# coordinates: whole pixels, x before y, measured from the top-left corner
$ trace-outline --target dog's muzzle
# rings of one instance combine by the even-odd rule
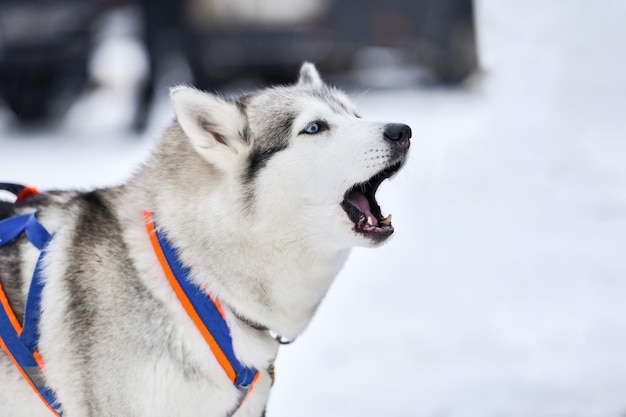
[[[384,217],[375,196],[377,189],[384,180],[396,174],[402,167],[406,159],[410,145],[410,139],[412,135],[411,128],[404,124],[386,124],[383,132],[384,140],[392,146],[387,166],[366,181],[356,184],[345,193],[341,205],[354,225],[354,232],[366,236],[376,242],[381,242],[387,239],[394,231],[391,221],[391,214]]]

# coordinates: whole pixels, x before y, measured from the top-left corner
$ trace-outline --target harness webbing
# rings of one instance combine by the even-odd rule
[[[18,215],[0,221],[0,247],[10,242],[24,232],[31,243],[41,252],[37,262],[31,283],[26,303],[23,324],[18,320],[0,283],[0,346],[11,360],[29,385],[53,414],[60,417],[62,415],[60,405],[57,401],[54,392],[45,385],[44,371],[41,359],[37,350],[39,335],[39,326],[41,291],[43,287],[41,272],[45,249],[52,236],[35,217],[36,212]],[[36,189],[13,184],[0,183],[0,189],[6,190],[15,194],[19,201],[29,195],[36,194]]]
[[[19,184],[7,183],[0,183],[0,190],[4,190],[9,192],[13,194],[17,197],[17,201],[20,201],[29,196],[32,195],[38,194],[39,192],[37,188],[31,186],[27,186]]]
[[[152,246],[170,284],[182,305],[209,346],[213,353],[233,384],[240,389],[245,390],[243,401],[252,389],[260,374],[256,369],[247,367],[240,362],[235,355],[229,328],[219,301],[213,297],[211,293],[201,288],[191,281],[191,269],[182,265],[173,247],[156,226],[151,212],[145,211],[144,215],[147,229]]]

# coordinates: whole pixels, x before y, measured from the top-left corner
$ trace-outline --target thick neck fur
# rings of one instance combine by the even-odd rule
[[[343,265],[348,255],[349,249],[330,249],[319,239],[307,237],[314,234],[301,230],[302,226],[298,219],[282,218],[279,224],[263,225],[245,197],[245,190],[240,177],[218,171],[203,159],[187,141],[179,125],[175,122],[157,148],[152,161],[141,170],[132,183],[144,195],[158,225],[177,249],[183,263],[192,267],[194,279],[206,286],[227,306],[239,315],[290,339],[295,338],[308,324],[332,281]]]

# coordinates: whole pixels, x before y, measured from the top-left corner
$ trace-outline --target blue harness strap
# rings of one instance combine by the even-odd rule
[[[218,300],[213,297],[210,293],[193,282],[191,278],[191,269],[183,265],[178,256],[176,250],[165,236],[158,228],[152,217],[152,213],[146,210],[145,215],[147,228],[154,250],[173,289],[190,317],[209,345],[214,354],[231,381],[241,392],[240,402],[233,413],[239,408],[253,388],[261,373],[255,368],[246,366],[235,356],[230,330]]]
[[[151,213],[146,213],[149,224],[149,231],[156,238],[153,242],[163,255],[166,262],[162,266],[170,270],[173,278],[182,290],[182,294],[177,293],[179,298],[183,297],[184,307],[187,311],[187,301],[194,310],[187,313],[195,313],[202,323],[195,323],[205,328],[215,342],[220,352],[213,352],[225,358],[226,362],[221,361],[218,356],[218,360],[224,368],[231,367],[226,371],[236,387],[246,389],[250,387],[258,373],[257,369],[247,367],[241,363],[234,353],[233,344],[228,325],[225,319],[220,305],[208,292],[194,283],[191,278],[191,269],[183,265],[170,242],[156,226],[152,220]]]
[[[62,416],[60,405],[57,401],[54,393],[45,383],[42,363],[37,350],[39,335],[39,325],[41,292],[43,288],[42,275],[42,264],[45,253],[45,249],[52,236],[36,218],[34,212],[29,214],[17,215],[0,221],[0,247],[17,238],[23,232],[34,246],[41,251],[34,272],[26,303],[23,324],[19,322],[0,283],[0,346],[5,352],[34,391],[55,416]],[[23,190],[34,190],[33,188],[10,184],[0,183],[0,189],[5,189],[23,197]]]

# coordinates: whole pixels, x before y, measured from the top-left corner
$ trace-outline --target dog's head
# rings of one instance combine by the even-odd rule
[[[372,122],[362,119],[346,96],[339,91],[324,84],[314,66],[307,63],[301,67],[299,79],[295,85],[270,88],[229,100],[186,87],[172,89],[171,95],[178,121],[196,151],[222,175],[228,176],[238,188],[237,202],[229,201],[228,206],[252,231],[269,234],[277,232],[295,239],[302,235],[316,239],[322,245],[343,248],[354,246],[371,246],[385,241],[394,231],[389,216],[384,216],[374,195],[382,181],[394,175],[405,163],[410,143],[411,131],[405,124]]]

